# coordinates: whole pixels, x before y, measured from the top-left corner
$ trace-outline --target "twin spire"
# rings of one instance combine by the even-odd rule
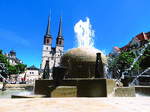
[[[58,37],[61,38],[62,36],[62,17],[60,17],[59,29],[58,33]]]
[[[62,17],[60,17],[59,27],[58,32],[58,34],[57,38],[63,38],[62,33]],[[48,22],[47,26],[46,33],[47,36],[51,36],[50,31],[50,16],[48,16]]]
[[[47,36],[50,36],[50,16],[48,16],[48,21],[46,33]]]

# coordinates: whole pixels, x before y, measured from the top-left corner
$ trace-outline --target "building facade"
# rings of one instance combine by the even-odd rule
[[[26,81],[26,83],[31,84],[35,82],[35,80],[37,80],[42,77],[40,76],[39,72],[39,69],[37,68],[33,65],[33,66],[27,68],[25,72],[26,77],[25,75]]]
[[[53,40],[52,36],[50,32],[50,16],[48,19],[47,29],[46,30],[46,34],[44,36],[43,46],[42,55],[42,59],[41,70],[44,70],[46,63],[47,60],[49,63],[50,78],[52,78],[51,75],[52,75],[53,67],[56,67],[60,65],[60,59],[63,54],[64,50],[64,39],[62,35],[62,19],[60,18],[59,28],[58,30],[58,34],[56,40],[56,46],[54,47],[52,47],[52,40]]]
[[[17,78],[17,82],[19,83],[23,83],[32,84],[36,81],[34,80],[37,80],[41,78],[39,71],[38,67],[37,69],[33,64],[31,67],[27,67],[24,73],[20,74],[19,75]]]
[[[128,44],[120,48],[116,46],[117,47],[114,47],[112,52],[111,55],[117,56],[118,55],[122,52],[127,51],[134,51],[132,52],[136,54],[134,55],[139,55],[139,54],[143,48],[144,44],[148,43],[150,39],[150,32],[145,33],[143,32],[137,35],[133,38],[132,39]]]
[[[7,57],[7,58],[9,62],[9,64],[15,66],[13,65],[22,64],[24,63],[19,59],[16,57],[16,52],[12,50],[7,54],[4,55]]]

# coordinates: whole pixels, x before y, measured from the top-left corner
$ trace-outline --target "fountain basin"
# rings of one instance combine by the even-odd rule
[[[60,86],[56,86],[58,87],[52,90],[51,91],[50,86],[52,86],[54,82],[54,80],[36,80],[35,84],[35,88],[34,90],[35,94],[40,94],[45,95],[49,97],[54,97],[57,95],[55,94],[61,93],[59,97],[64,97],[64,94],[66,94],[66,97],[70,97],[70,95],[75,95],[71,97],[106,97],[113,93],[115,85],[115,81],[110,79],[103,79],[99,78],[95,79],[87,78],[76,78],[72,79],[67,79],[63,80],[60,82]],[[68,90],[68,94],[67,92]],[[77,93],[74,93],[75,92]]]
[[[80,78],[76,79],[70,79],[62,80],[59,87],[58,85],[55,89],[51,90],[50,87],[51,86],[53,85],[53,80],[36,80],[35,84],[35,88],[34,90],[35,94],[40,94],[45,95],[48,97],[112,97],[116,96],[131,97],[135,96],[135,88],[133,87],[116,87],[116,84],[114,80],[110,79],[104,79],[100,78],[94,79],[83,78]]]

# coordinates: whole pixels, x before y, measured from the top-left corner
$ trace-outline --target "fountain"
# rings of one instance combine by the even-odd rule
[[[107,64],[107,59],[103,52],[95,48],[94,47],[94,43],[93,39],[94,35],[94,30],[92,30],[92,26],[91,26],[89,18],[88,19],[87,17],[85,22],[81,20],[74,26],[74,30],[76,34],[77,40],[77,47],[69,50],[62,56],[60,65],[59,67],[55,67],[53,73],[53,80],[36,80],[35,85],[35,94],[42,94],[47,96],[48,97],[98,97],[119,96],[135,96],[135,89],[131,87],[132,88],[118,88],[117,89],[115,80],[106,78],[106,74],[104,69],[106,64]]]
[[[94,45],[93,36],[94,38],[94,30],[92,30],[92,27],[90,23],[89,18],[88,19],[87,17],[85,22],[81,20],[74,26],[74,30],[76,35],[77,47],[69,50],[65,53],[61,60],[61,66],[65,66],[67,69],[68,67],[67,74],[68,72],[67,77],[70,78],[91,78],[95,76],[95,69],[96,53],[101,53],[102,63],[104,64],[108,63],[107,62],[106,56],[103,53],[103,52],[95,48]]]

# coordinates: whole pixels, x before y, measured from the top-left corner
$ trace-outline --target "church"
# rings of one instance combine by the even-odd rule
[[[42,55],[42,59],[41,70],[43,71],[46,66],[48,66],[50,75],[49,79],[53,78],[52,77],[53,66],[54,67],[56,67],[60,65],[60,59],[64,52],[64,39],[62,35],[62,18],[60,18],[58,33],[56,40],[56,44],[55,47],[52,47],[52,42],[53,38],[50,31],[50,17],[48,17],[48,22],[46,32],[44,36],[43,43]]]

